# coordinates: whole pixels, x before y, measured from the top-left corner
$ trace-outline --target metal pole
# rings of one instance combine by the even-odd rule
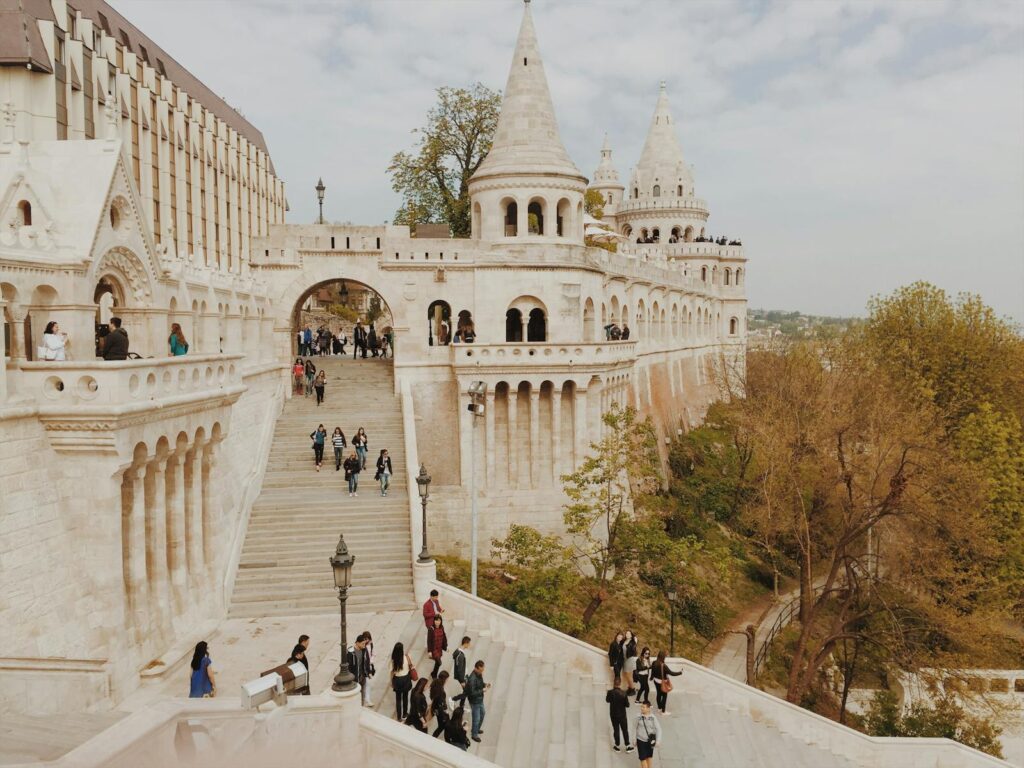
[[[670,602],[670,656],[674,657],[674,604]]]
[[[347,588],[339,589],[340,619],[340,656],[339,671],[334,680],[333,691],[349,691],[356,685],[354,675],[349,665],[347,657]]]
[[[422,516],[422,546],[421,551],[418,557],[418,562],[425,563],[430,561],[427,545],[427,516],[426,512],[427,504],[427,496],[421,496]]]
[[[476,431],[477,415],[474,410],[471,414],[471,476],[470,481],[471,503],[471,593],[475,598],[477,595],[477,528],[478,524],[476,484]],[[471,399],[475,405],[476,396],[471,396]]]
[[[324,222],[322,210],[323,203],[323,199],[319,200],[319,219],[318,223],[323,224]]]

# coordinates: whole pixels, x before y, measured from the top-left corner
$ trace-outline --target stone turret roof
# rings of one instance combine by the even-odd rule
[[[605,185],[619,185],[619,174],[612,161],[612,150],[606,133],[601,151],[601,159],[597,168],[594,173],[592,186]]]
[[[683,156],[675,131],[675,123],[672,117],[664,81],[662,81],[656,107],[639,161],[636,167],[636,176],[649,183],[655,179],[673,181],[679,177],[692,182],[692,176]]]
[[[524,6],[524,13],[504,94],[502,106],[491,150],[474,175],[473,179],[510,174],[535,174],[568,176],[586,181],[569,156],[561,140],[528,1]]]

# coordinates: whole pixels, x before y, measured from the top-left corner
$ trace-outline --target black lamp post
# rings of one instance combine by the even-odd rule
[[[334,556],[329,559],[333,571],[335,586],[338,590],[340,609],[340,656],[339,673],[335,676],[332,690],[339,692],[347,692],[356,687],[355,677],[349,666],[346,652],[347,648],[347,620],[346,607],[348,590],[351,585],[351,573],[355,560],[355,556],[350,554],[341,534]]]
[[[319,216],[318,223],[322,224],[324,223],[323,214],[323,205],[325,190],[326,188],[321,178],[320,178],[315,188],[316,189],[319,205]]]
[[[422,507],[422,548],[418,558],[418,562],[424,563],[432,561],[428,552],[427,539],[427,517],[426,513],[429,494],[429,486],[432,479],[425,469],[425,465],[421,463],[420,471],[416,478],[417,485]]]
[[[667,595],[670,605],[670,656],[674,658],[674,608],[677,597],[677,591],[673,588],[668,591]]]

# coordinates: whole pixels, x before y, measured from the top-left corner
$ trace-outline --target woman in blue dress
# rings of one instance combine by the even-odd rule
[[[215,696],[216,690],[213,671],[211,667],[212,661],[208,652],[208,645],[206,641],[199,641],[196,646],[191,664],[190,698],[203,698]]]

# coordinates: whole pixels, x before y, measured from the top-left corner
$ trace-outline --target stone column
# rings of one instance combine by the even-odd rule
[[[151,590],[151,614],[155,619],[155,624],[164,627],[168,625],[171,614],[170,591],[167,552],[167,499],[165,470],[167,460],[157,458],[150,463],[149,472],[151,479],[151,495],[146,504],[147,519],[146,524],[147,532],[148,572]]]
[[[508,448],[507,446],[509,487],[513,488],[518,487],[518,453],[519,449],[517,416],[518,404],[518,388],[514,388],[510,383],[508,402]]]
[[[588,395],[587,391],[577,387],[575,391],[574,410],[574,427],[573,431],[575,439],[574,452],[574,469],[578,468],[582,463],[586,455],[590,439],[590,432],[588,426],[587,409]]]
[[[220,322],[219,315],[215,312],[208,312],[200,314],[202,327],[201,338],[201,348],[199,351],[204,354],[215,354],[219,352],[219,339],[221,335]]]
[[[227,314],[225,321],[225,326],[222,334],[223,338],[223,352],[228,353],[238,353],[243,351],[242,336],[242,326],[243,320],[241,314]]]
[[[201,531],[203,572],[203,578],[206,583],[212,583],[214,562],[213,533],[213,501],[211,495],[211,481],[215,464],[215,443],[211,440],[203,445],[201,462],[200,499],[201,503],[199,527]]]
[[[561,384],[552,388],[552,422],[551,426],[552,432],[552,482],[557,486],[562,472],[563,464],[561,453],[561,437],[562,425],[561,402]]]
[[[204,566],[203,553],[202,509],[202,459],[205,443],[197,442],[186,455],[185,486],[185,503],[186,537],[187,542],[186,555],[189,587],[193,594],[193,598],[197,603],[200,598],[200,592],[204,584],[202,579]]]
[[[125,473],[125,481],[131,485],[131,506],[127,513],[125,532],[125,548],[128,560],[126,570],[128,578],[127,595],[132,624],[136,635],[137,642],[143,642],[147,631],[147,607],[150,599],[147,579],[146,498],[145,489],[146,465],[129,468]]]
[[[493,488],[495,481],[495,416],[494,412],[495,400],[495,394],[493,388],[489,387],[486,394],[485,403],[485,441],[486,463],[486,488]]]
[[[525,203],[517,200],[517,237],[523,237],[527,236],[529,232],[528,223],[528,199]]]
[[[4,356],[0,361],[0,406],[6,401],[8,392],[7,379],[7,362],[10,358],[7,355],[5,350]],[[0,297],[0,317],[6,322],[6,316],[5,312],[7,305],[6,301]],[[11,351],[11,357],[14,353],[14,330],[13,325],[9,327]]]
[[[256,359],[262,362],[269,362],[275,359],[275,346],[274,319],[268,307],[261,321],[262,330],[260,336],[260,344],[259,353]],[[294,333],[290,331],[288,341],[290,345]],[[294,354],[289,356],[294,358]]]
[[[167,466],[167,475],[168,503],[167,507],[169,540],[168,545],[169,560],[168,565],[173,593],[174,615],[179,616],[184,612],[188,590],[186,564],[186,503],[184,470],[185,460],[184,453],[175,452],[168,457]]]
[[[9,310],[11,315],[10,326],[11,330],[10,347],[10,358],[11,362],[17,365],[27,360],[27,341],[25,333],[25,322],[27,315],[26,310]]]
[[[539,406],[540,392],[539,388],[531,385],[530,396],[530,454],[528,463],[530,487],[535,488],[540,486],[541,471],[539,465],[540,430],[539,425]]]

